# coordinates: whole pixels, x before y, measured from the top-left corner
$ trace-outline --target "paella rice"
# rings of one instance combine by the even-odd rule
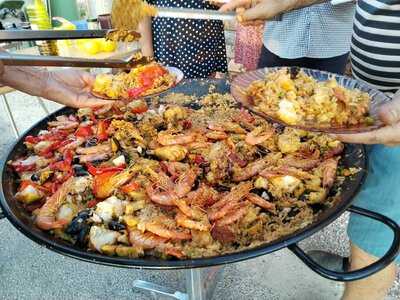
[[[313,124],[318,127],[347,127],[363,125],[371,125],[373,121],[369,114],[370,97],[368,94],[357,89],[347,89],[337,83],[335,78],[322,82],[318,81],[301,70],[294,77],[288,69],[284,68],[276,71],[269,72],[265,75],[265,79],[253,82],[247,89],[246,94],[251,103],[259,110],[264,113],[282,121],[290,125],[302,125]]]
[[[263,119],[236,107],[231,96],[214,93],[186,105],[174,105],[171,99],[180,95],[169,96],[169,103],[159,101],[156,107],[137,99],[126,106],[117,105],[95,109],[81,109],[74,114],[59,116],[48,124],[48,128],[37,135],[25,137],[26,155],[8,163],[20,177],[19,187],[15,197],[25,211],[31,214],[35,226],[88,251],[124,257],[154,256],[167,259],[174,258],[180,259],[206,257],[235,252],[274,240],[303,228],[314,221],[321,211],[335,204],[339,187],[336,175],[344,145],[326,135],[273,126]],[[147,108],[137,112],[136,107]]]

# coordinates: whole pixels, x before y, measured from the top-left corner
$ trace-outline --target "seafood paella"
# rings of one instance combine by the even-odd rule
[[[372,125],[374,121],[369,112],[369,108],[371,100],[369,94],[358,89],[348,89],[338,84],[335,78],[327,81],[318,81],[301,70],[295,74],[288,69],[284,68],[266,73],[264,79],[256,81],[249,85],[245,92],[248,99],[258,110],[268,115],[289,125],[298,125],[303,126],[309,124],[313,124],[318,127],[344,127],[365,126]]]
[[[207,257],[239,251],[271,241],[294,232],[312,223],[321,211],[335,204],[343,176],[350,176],[358,170],[340,169],[339,160],[345,145],[323,134],[277,127],[243,109],[239,109],[230,95],[212,93],[197,100],[177,93],[164,98],[161,104],[156,97],[150,102],[135,100],[127,105],[120,104],[96,109],[80,109],[74,114],[58,116],[55,120],[48,122],[48,128],[25,138],[26,155],[8,163],[19,176],[19,186],[15,199],[31,217],[38,228],[87,251],[125,257],[151,256],[180,259]]]
[[[92,91],[94,95],[111,99],[132,99],[162,92],[168,89],[174,85],[176,80],[176,76],[170,72],[167,68],[157,63],[149,63],[151,64],[142,65],[132,69],[128,72],[121,72],[115,75],[111,74],[100,74],[96,76],[95,82]]]

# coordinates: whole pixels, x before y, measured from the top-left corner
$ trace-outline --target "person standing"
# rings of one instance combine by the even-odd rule
[[[186,78],[205,78],[217,72],[227,73],[227,63],[224,31],[224,27],[222,21],[208,20],[178,19],[162,18],[146,18],[139,26],[139,32],[143,35],[140,41],[143,54],[147,56],[154,56],[157,61],[167,65],[176,67],[182,70]],[[209,2],[201,0],[184,1],[162,0],[149,0],[148,3],[154,5],[164,7],[174,7],[202,9],[216,9]]]
[[[258,66],[259,68],[285,66],[295,66],[322,70],[342,74],[344,73],[348,59],[355,7],[353,3],[348,3],[334,6],[330,3],[324,3],[285,13],[282,16],[267,22],[265,27],[263,39],[263,45]],[[223,11],[228,11],[236,7],[237,1],[234,0],[220,8]]]

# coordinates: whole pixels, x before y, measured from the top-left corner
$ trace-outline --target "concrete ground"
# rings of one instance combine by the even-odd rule
[[[148,280],[184,291],[184,275],[182,271],[148,271],[123,269],[108,267],[86,263],[54,253],[37,245],[17,231],[7,220],[0,220],[0,299],[131,299],[152,299],[150,295],[133,290],[132,283],[135,279]],[[225,268],[215,290],[214,299],[261,299],[334,300],[339,299],[343,290],[343,284],[327,280],[310,271],[306,266],[287,250],[283,250],[255,259],[230,265]],[[46,101],[43,106],[34,98],[21,93],[13,93],[6,96],[13,112],[18,131],[23,132],[36,121],[45,116],[47,112],[55,109],[59,106]],[[342,255],[348,254],[348,242],[345,232],[348,215],[344,215],[332,224],[312,237],[302,242],[303,249],[326,249]],[[4,99],[0,99],[0,159],[4,159],[5,154],[9,146],[15,138],[10,121],[6,113]],[[400,280],[398,280],[388,295],[388,300],[400,299]]]

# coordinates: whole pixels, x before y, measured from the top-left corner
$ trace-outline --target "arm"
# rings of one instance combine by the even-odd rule
[[[105,105],[110,103],[110,101],[99,99],[91,96],[90,92],[95,78],[89,73],[78,70],[49,71],[44,68],[25,67],[15,66],[4,66],[0,61],[0,83],[13,88],[32,95],[41,97],[69,106],[77,108],[82,107],[93,107]]]
[[[143,55],[153,57],[154,55],[153,47],[152,34],[151,18],[149,17],[145,17],[139,24],[138,30],[141,35],[139,42],[140,43]]]
[[[326,2],[328,0],[258,0],[254,1],[248,0],[232,0],[227,4],[221,7],[221,11],[229,11],[234,10],[240,7],[247,7],[252,6],[241,14],[238,17],[240,21],[267,20],[272,18],[283,13],[320,3]],[[250,5],[255,2],[255,5]]]

